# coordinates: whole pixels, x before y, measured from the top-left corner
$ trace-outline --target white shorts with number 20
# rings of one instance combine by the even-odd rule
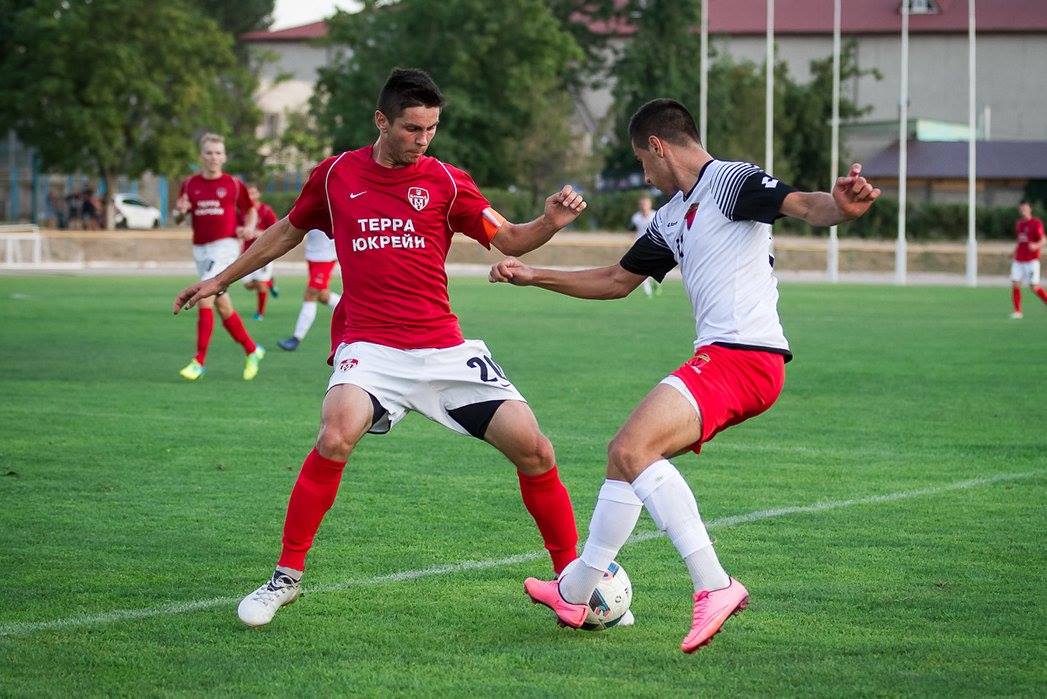
[[[194,260],[196,264],[198,274],[201,281],[211,279],[228,267],[236,260],[240,253],[240,241],[236,238],[225,238],[205,244],[192,246]]]
[[[333,373],[327,389],[344,384],[355,385],[370,393],[387,412],[369,431],[378,434],[385,434],[412,410],[460,434],[469,435],[468,431],[453,418],[449,412],[461,407],[487,401],[502,400],[526,401],[505,375],[484,342],[477,340],[468,340],[451,348],[402,350],[367,342],[357,342],[340,345],[333,360]]]
[[[1011,281],[1015,283],[1024,284],[1035,286],[1040,284],[1040,260],[1035,260],[1024,262],[1015,261],[1012,261],[1011,274]]]

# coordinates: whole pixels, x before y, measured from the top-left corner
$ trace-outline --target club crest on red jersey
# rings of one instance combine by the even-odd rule
[[[415,209],[419,211],[423,210],[429,201],[429,194],[427,190],[421,187],[410,187],[408,190],[407,197],[409,202]]]
[[[218,198],[223,198],[227,195],[227,190],[223,187],[218,187],[216,190],[216,194]]]

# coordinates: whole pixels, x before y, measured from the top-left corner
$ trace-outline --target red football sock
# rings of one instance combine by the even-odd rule
[[[549,551],[555,573],[559,574],[569,563],[577,558],[576,548],[578,537],[572,505],[568,492],[559,478],[558,470],[555,465],[549,472],[536,476],[529,476],[518,472],[521,494],[525,506],[536,522],[544,542],[545,548]]]
[[[1045,291],[1043,287],[1037,286],[1033,290],[1036,295],[1043,301],[1047,304],[1047,291]]]
[[[1015,311],[1021,313],[1021,292],[1020,288],[1012,287],[1012,300]]]
[[[213,333],[214,325],[214,316],[213,309],[200,307],[198,310],[197,333],[197,352],[195,358],[202,366],[205,362],[209,344]]]
[[[267,289],[271,289],[274,287],[275,283],[275,279],[272,279],[264,283]]]
[[[315,535],[326,513],[334,503],[346,462],[326,459],[314,448],[306,458],[292,491],[288,505],[283,533],[283,545],[278,565],[300,571],[305,570],[305,558],[313,543]]]
[[[260,315],[264,315],[268,296],[268,283],[257,291],[257,313]]]
[[[256,345],[248,333],[239,315],[235,311],[227,318],[223,319],[223,325],[236,342],[242,345],[247,354],[253,353],[256,349]]]

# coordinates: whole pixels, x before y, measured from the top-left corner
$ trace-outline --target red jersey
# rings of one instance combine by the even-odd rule
[[[461,232],[488,248],[501,220],[466,172],[424,155],[414,165],[388,169],[372,160],[372,145],[326,159],[315,168],[288,216],[291,224],[300,229],[320,229],[334,239],[343,279],[343,294],[332,320],[332,342],[335,348],[342,342],[366,341],[400,349],[447,348],[464,342],[458,322],[449,305],[445,261],[454,232]]]
[[[1044,224],[1040,219],[1033,217],[1027,220],[1019,219],[1016,223],[1016,232],[1017,244],[1014,255],[1014,260],[1018,262],[1028,262],[1040,259],[1040,249],[1032,250],[1029,243],[1035,244],[1045,238]]]
[[[207,179],[198,173],[184,181],[179,195],[187,195],[190,202],[190,213],[192,217],[193,245],[201,245],[225,238],[236,237],[237,211],[245,213],[255,205],[242,181],[228,174],[224,174],[214,179]]]
[[[259,201],[257,204],[257,220],[256,229],[260,234],[278,221],[275,213],[269,205]],[[242,251],[246,251],[258,238],[252,238],[250,239],[244,239],[242,245]],[[245,222],[245,213],[237,212],[237,226],[243,226]]]

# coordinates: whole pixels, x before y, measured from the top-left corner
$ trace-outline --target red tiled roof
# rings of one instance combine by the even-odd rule
[[[1047,32],[1047,0],[983,0],[976,5],[976,24],[978,32]],[[879,34],[900,32],[900,0],[842,0],[841,26],[844,34]],[[710,33],[743,35],[764,33],[766,24],[766,0],[709,0]],[[833,0],[789,0],[776,3],[775,30],[777,34],[824,34],[832,32]],[[911,15],[909,30],[913,33],[948,33],[967,32],[967,0],[934,0],[941,11],[934,15]],[[324,38],[328,34],[326,21],[321,21],[275,31],[259,31],[242,34],[239,39],[247,42],[270,41],[303,41]],[[637,30],[628,17],[623,15],[610,18],[589,20],[590,29],[597,33],[630,36]],[[576,12],[574,19],[581,22],[587,21],[584,15]]]
[[[240,40],[247,42],[270,41],[303,41],[324,38],[327,34],[327,24],[325,20],[274,31],[257,31],[240,34]]]
[[[1047,0],[983,0],[976,5],[976,27],[979,32],[1047,32]],[[841,29],[846,34],[900,33],[900,0],[842,0]],[[708,0],[710,33],[743,35],[762,34],[766,31],[766,0]],[[775,4],[775,32],[782,34],[823,34],[832,32],[833,14],[833,0],[789,0]],[[910,15],[910,32],[915,33],[944,33],[967,32],[967,0],[935,0],[940,11],[936,15]],[[620,16],[607,20],[599,19],[590,21],[589,26],[594,32],[629,36],[636,31],[628,17]],[[584,15],[576,15],[577,21],[585,21]],[[695,29],[699,20],[695,17]]]

